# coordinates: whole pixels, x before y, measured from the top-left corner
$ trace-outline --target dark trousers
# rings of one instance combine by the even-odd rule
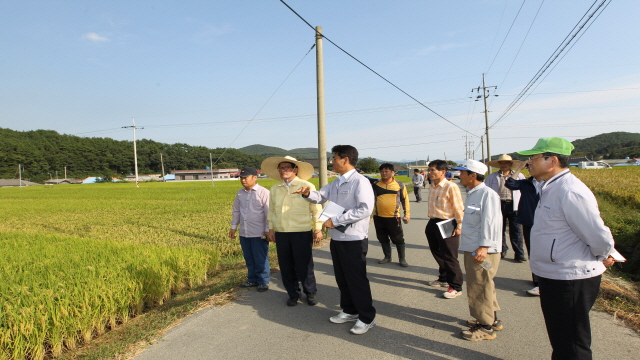
[[[421,186],[415,185],[414,186],[414,194],[416,198],[417,203],[418,202],[422,201],[421,190]]]
[[[522,229],[523,235],[524,240],[528,255],[529,259],[530,257],[531,252],[530,249],[530,235],[532,227],[532,225],[522,225]],[[532,278],[534,286],[538,286],[538,276],[532,273]]]
[[[443,238],[436,223],[445,219],[430,219],[426,227],[425,232],[431,252],[439,267],[439,276],[438,281],[447,282],[455,291],[462,291],[463,276],[458,259],[458,252],[460,244],[459,236]]]
[[[340,306],[345,313],[350,314],[359,314],[359,319],[366,324],[370,324],[374,319],[376,314],[376,310],[373,305],[372,295],[366,269],[366,255],[368,251],[368,238],[363,240],[353,241],[337,241],[332,239],[330,243],[330,248],[336,281],[340,292]]]
[[[377,239],[382,243],[387,243],[392,242],[396,245],[404,245],[405,243],[403,236],[403,232],[402,223],[400,218],[390,217],[392,218],[387,217],[373,216],[374,224],[376,232]]]
[[[282,276],[283,284],[290,298],[300,297],[301,293],[299,282],[301,282],[304,293],[309,294],[317,292],[316,281],[314,273],[314,264],[312,254],[312,248],[313,240],[311,231],[304,232],[276,232],[275,234],[278,260]]]
[[[510,242],[516,258],[525,258],[523,246],[522,231],[519,224],[516,223],[517,212],[513,210],[513,202],[509,200],[510,201],[501,200],[501,210],[503,219],[502,240],[502,252],[505,253],[509,248],[506,242],[506,227],[508,221]]]
[[[595,301],[599,291],[601,275],[592,278],[575,280],[555,280],[539,277],[541,307],[544,316],[548,334],[553,350],[552,359],[573,360],[571,359],[588,360],[592,359],[591,344],[591,334],[589,313]]]

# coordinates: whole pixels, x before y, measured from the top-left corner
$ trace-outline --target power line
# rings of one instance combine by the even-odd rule
[[[537,82],[542,76],[564,51],[576,38],[580,34],[587,24],[600,9],[604,10],[603,6],[608,0],[603,0],[589,15],[589,13],[598,0],[596,0],[569,33],[562,42],[551,55],[520,93],[491,126],[492,127],[506,117],[521,101],[520,101],[525,95]],[[581,36],[577,38],[579,40]]]
[[[370,71],[395,88],[431,112],[447,122],[463,131],[468,133],[465,129],[457,125],[444,117],[427,106],[405,91],[393,83],[352,55],[323,34],[317,33],[316,29],[312,25],[293,9],[283,0],[279,0],[313,30],[319,36],[321,36],[337,48]],[[474,136],[478,136],[477,135],[469,133]]]
[[[488,74],[499,53],[503,46],[519,15],[525,3],[525,1],[523,0],[523,1],[512,23],[503,40],[490,65],[486,71],[484,72]],[[505,6],[506,8],[506,3]]]

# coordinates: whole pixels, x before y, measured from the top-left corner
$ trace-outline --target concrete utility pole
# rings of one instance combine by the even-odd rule
[[[21,165],[20,163],[18,167],[19,169],[19,187],[22,188],[22,176]]]
[[[482,160],[483,162],[485,158],[484,141],[484,136],[481,136],[481,142],[482,156]]]
[[[162,176],[163,182],[166,182],[165,175],[164,167],[163,162],[163,157],[161,153],[160,152],[161,162]]]
[[[491,161],[490,140],[489,134],[488,113],[487,101],[488,93],[488,89],[493,88],[497,89],[497,86],[491,86],[487,87],[485,84],[485,75],[483,72],[483,82],[482,87],[478,87],[477,89],[472,89],[472,91],[476,90],[479,94],[478,98],[482,97],[484,102],[485,124],[486,128],[485,133],[486,138],[487,154],[487,161]],[[483,92],[481,96],[479,93],[481,88]],[[487,170],[491,173],[491,167]]]
[[[135,122],[133,117],[132,119],[132,126],[124,126],[121,128],[132,128],[133,130],[133,138],[134,158],[135,175],[136,183],[136,187],[139,187],[138,169],[137,160],[136,138],[136,129],[139,129],[135,126]],[[140,129],[144,129],[143,127],[138,128]]]
[[[67,166],[64,166],[64,170],[65,174],[64,179],[67,179]]]
[[[210,170],[212,183],[212,187],[214,187],[213,170],[212,153],[210,153]]]
[[[324,99],[324,78],[323,67],[322,28],[321,26],[317,26],[315,35],[316,43],[316,56],[317,88],[317,111],[318,133],[318,148],[319,170],[319,187],[321,188],[328,184],[327,171],[326,138],[325,108]]]

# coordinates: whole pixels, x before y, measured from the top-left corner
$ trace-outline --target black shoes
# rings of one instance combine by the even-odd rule
[[[256,287],[260,284],[256,283],[255,283],[248,281],[245,282],[239,285],[241,288],[245,288]]]
[[[265,292],[269,289],[269,285],[267,284],[263,285],[258,285],[257,287],[257,291],[260,292]]]
[[[296,306],[298,303],[299,298],[297,297],[290,297],[287,301],[287,306]]]
[[[314,293],[310,293],[312,294],[307,294],[307,301],[308,305],[313,306],[317,305],[318,303],[317,299],[316,298],[316,294]]]
[[[523,256],[516,256],[514,260],[522,263],[527,261],[527,258]]]

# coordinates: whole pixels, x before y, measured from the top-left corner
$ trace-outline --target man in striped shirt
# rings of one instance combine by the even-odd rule
[[[437,280],[427,282],[431,286],[449,287],[443,294],[444,298],[451,299],[458,297],[462,292],[463,277],[458,258],[458,251],[460,244],[460,237],[462,225],[464,206],[458,185],[446,179],[446,173],[449,165],[444,160],[434,160],[429,163],[428,172],[428,177],[431,182],[429,186],[428,211],[429,221],[426,227],[425,232],[431,252],[439,267],[439,276]],[[454,230],[450,237],[443,238],[437,224],[442,221],[453,219]]]

